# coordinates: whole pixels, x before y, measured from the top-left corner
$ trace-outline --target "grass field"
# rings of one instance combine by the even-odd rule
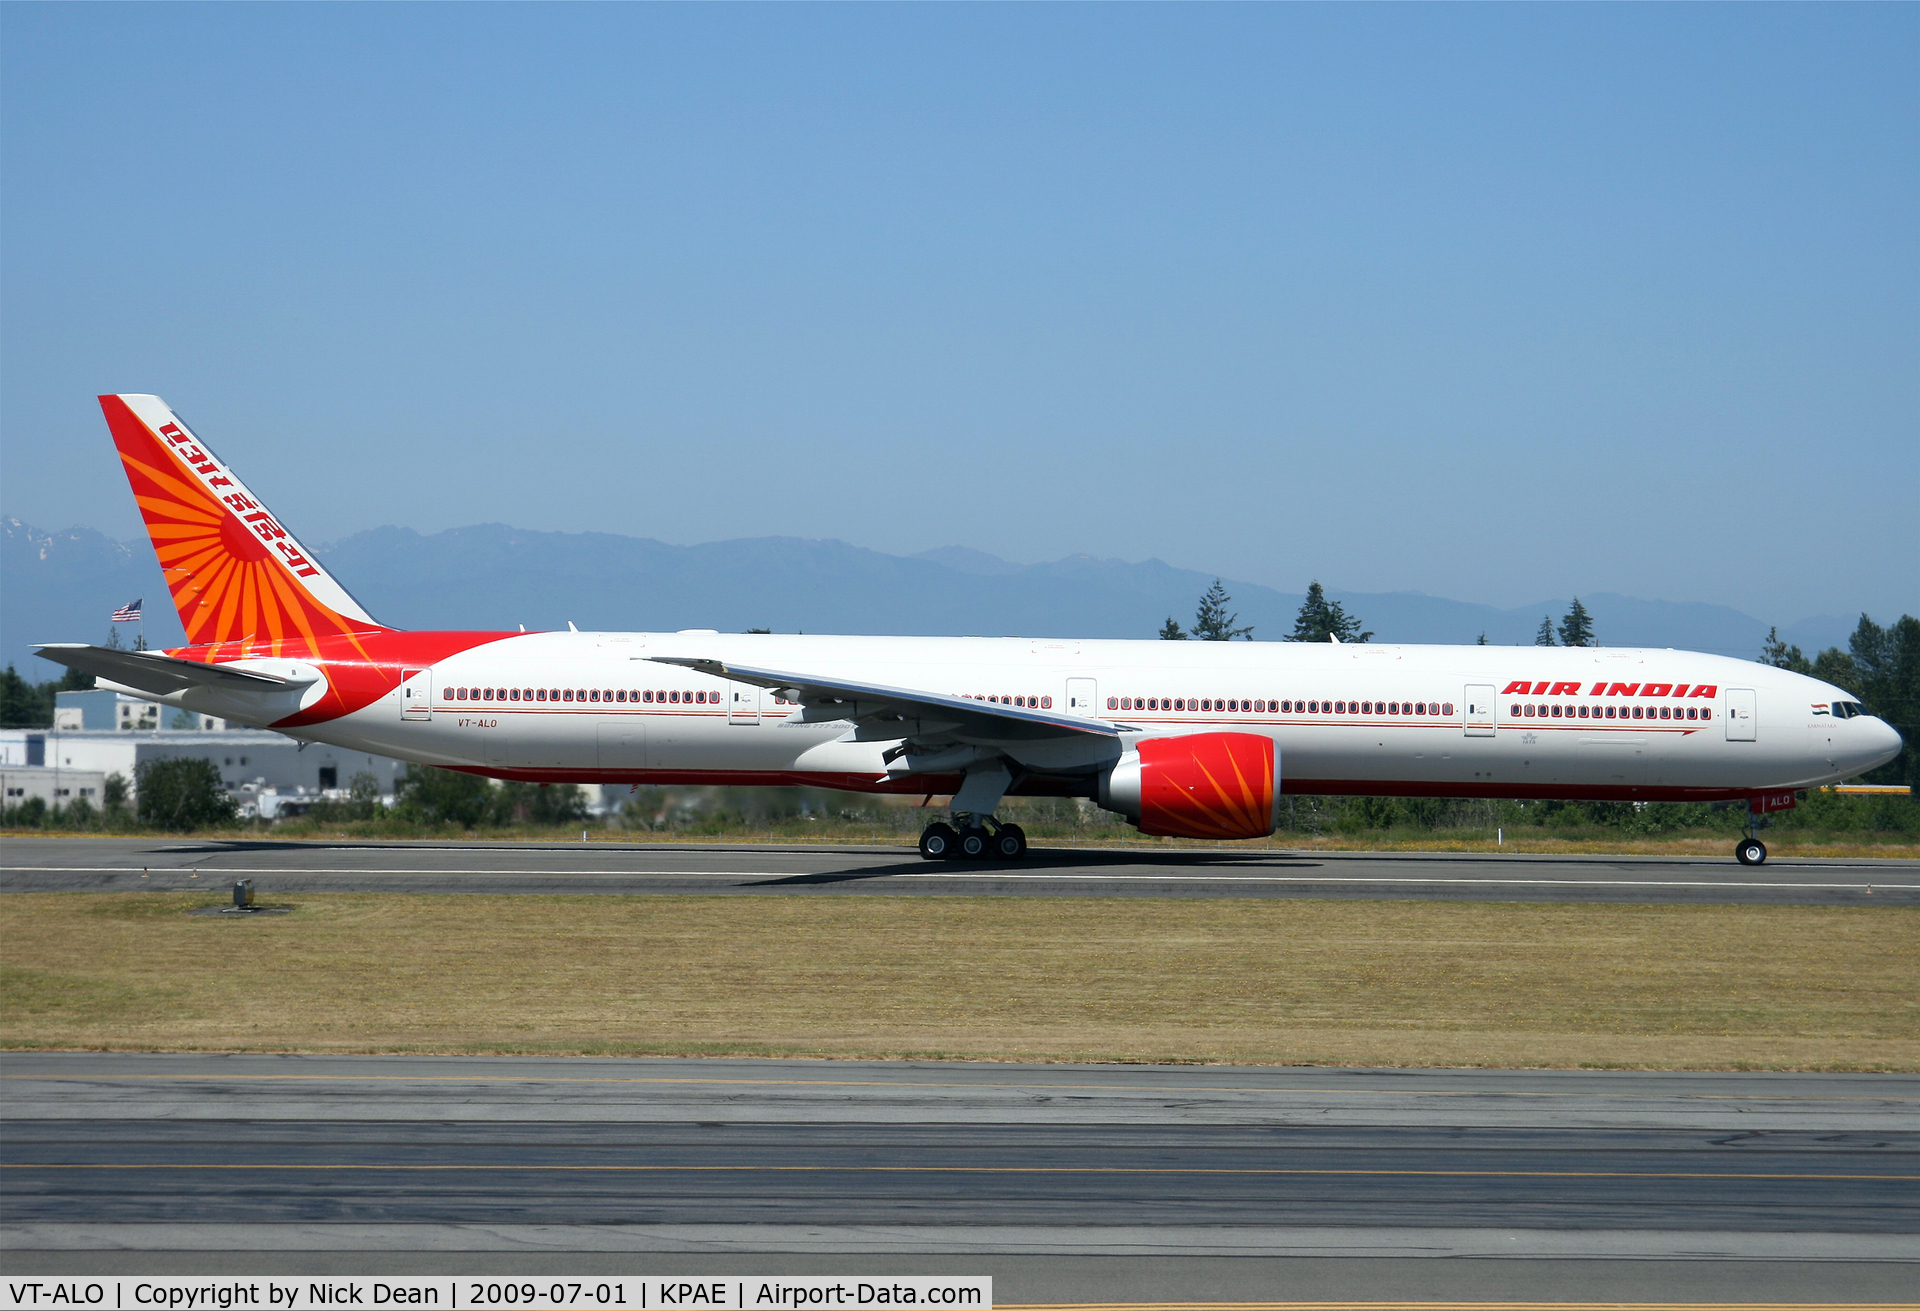
[[[293,913],[272,918],[188,917],[202,894],[12,894],[0,899],[0,1043],[17,1048],[729,1054],[1415,1065],[1847,1069],[1920,1069],[1920,911],[1895,908],[1473,904],[1416,902],[981,898],[424,897],[320,894],[292,898]]]

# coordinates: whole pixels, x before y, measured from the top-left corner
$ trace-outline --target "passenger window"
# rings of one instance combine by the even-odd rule
[[[1711,720],[1712,716],[1711,708],[1701,707],[1701,720]]]
[[[1632,709],[1632,718],[1639,719],[1643,717],[1643,707],[1635,705]]]
[[[1690,707],[1687,711],[1687,719],[1692,720],[1697,719],[1698,709]]]
[[[1043,696],[1041,699],[1042,708],[1046,708],[1050,709],[1052,705],[1052,700],[1050,696]]]

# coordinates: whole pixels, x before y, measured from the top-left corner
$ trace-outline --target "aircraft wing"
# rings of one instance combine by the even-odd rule
[[[797,716],[802,722],[854,721],[864,737],[893,738],[948,731],[972,738],[1030,740],[1083,736],[1116,738],[1121,731],[1102,720],[951,695],[727,663],[716,660],[675,657],[650,657],[654,662],[682,666],[706,674],[771,689],[802,706]]]
[[[149,651],[133,651],[82,644],[46,644],[34,648],[41,657],[158,697],[191,688],[215,688],[227,691],[247,690],[261,692],[293,686],[294,680],[259,672],[180,659]]]

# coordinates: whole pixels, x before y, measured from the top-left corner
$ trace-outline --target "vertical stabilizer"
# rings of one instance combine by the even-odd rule
[[[190,643],[202,645],[243,641],[272,642],[380,631],[377,623],[157,396],[127,394],[98,397]]]

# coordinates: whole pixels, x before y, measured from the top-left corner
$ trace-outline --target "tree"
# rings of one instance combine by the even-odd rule
[[[476,775],[432,767],[410,766],[396,782],[396,810],[401,817],[418,822],[437,824],[453,824],[469,828],[504,819],[502,798],[490,780]]]
[[[1551,647],[1556,645],[1553,625],[1550,617],[1543,616],[1542,622],[1537,632],[1534,644],[1538,646]]]
[[[1598,647],[1590,614],[1576,596],[1569,610],[1559,626],[1560,644],[1567,647]]]
[[[578,786],[565,784],[547,785],[520,783],[506,783],[502,789],[505,806],[515,820],[540,825],[572,824],[588,818],[586,796]]]
[[[47,706],[40,693],[40,689],[21,677],[13,665],[9,664],[0,678],[0,728],[38,728],[51,726],[51,707]]]
[[[52,725],[57,691],[90,690],[94,685],[94,677],[71,668],[66,669],[58,680],[31,684],[10,663],[0,677],[0,728],[46,728]]]
[[[1251,639],[1252,626],[1236,627],[1237,613],[1227,613],[1227,605],[1232,600],[1217,577],[1198,603],[1192,636],[1199,640],[1224,641],[1239,638]]]
[[[1188,634],[1182,630],[1178,623],[1173,617],[1169,616],[1160,630],[1158,635],[1161,640],[1187,640]]]
[[[1362,631],[1360,619],[1346,614],[1340,602],[1328,600],[1321,584],[1316,580],[1311,583],[1297,615],[1294,630],[1285,640],[1299,642],[1324,642],[1336,640],[1345,643],[1364,643],[1374,635],[1371,631]]]
[[[1802,673],[1811,673],[1812,666],[1798,646],[1788,644],[1778,637],[1777,626],[1772,626],[1769,631],[1759,663]]]
[[[1479,635],[1475,645],[1483,646],[1488,645],[1486,632],[1483,630]]]
[[[177,758],[147,762],[136,768],[137,812],[141,825],[171,831],[185,831],[234,823],[238,815],[235,800],[224,790],[217,767],[209,759]]]

